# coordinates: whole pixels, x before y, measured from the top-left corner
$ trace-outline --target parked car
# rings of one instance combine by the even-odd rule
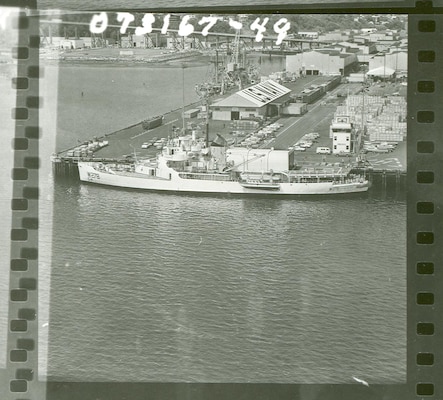
[[[317,147],[316,149],[316,153],[319,154],[331,154],[331,151],[329,147]]]

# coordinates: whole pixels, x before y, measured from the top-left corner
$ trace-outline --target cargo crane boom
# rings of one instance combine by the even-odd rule
[[[265,154],[258,154],[251,158],[249,158],[240,163],[236,164],[233,165],[225,169],[224,171],[227,172],[231,171],[238,167],[248,163],[256,160],[265,156]]]

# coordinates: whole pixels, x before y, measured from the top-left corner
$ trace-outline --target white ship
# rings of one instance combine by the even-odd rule
[[[214,143],[206,147],[204,142],[189,134],[171,139],[155,159],[138,159],[131,163],[78,162],[80,181],[123,188],[161,191],[207,193],[254,194],[281,195],[310,195],[366,192],[370,186],[366,177],[350,173],[350,168],[329,167],[294,170],[294,151],[264,149],[228,148],[223,144]]]

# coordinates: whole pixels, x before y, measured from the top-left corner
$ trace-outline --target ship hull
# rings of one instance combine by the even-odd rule
[[[195,193],[210,193],[215,194],[219,193],[230,194],[262,194],[278,196],[287,195],[309,195],[353,193],[366,192],[369,187],[369,182],[365,180],[339,184],[331,182],[290,183],[284,182],[280,183],[278,188],[273,189],[256,187],[246,187],[237,181],[224,181],[193,179],[184,179],[179,177],[177,173],[171,173],[171,177],[168,179],[146,176],[139,174],[123,174],[105,172],[95,169],[91,163],[80,163],[78,164],[80,180],[84,182],[115,187],[143,190]]]

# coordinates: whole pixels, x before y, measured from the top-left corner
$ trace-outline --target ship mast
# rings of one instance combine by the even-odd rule
[[[185,65],[183,62],[182,67],[182,127],[183,135],[185,132]]]
[[[205,140],[206,148],[210,147],[209,146],[209,97],[207,97],[206,100],[205,104],[206,108],[205,128]]]
[[[368,89],[366,81],[366,78],[364,78],[363,86],[362,91],[362,105],[361,126],[361,131],[358,137],[357,147],[357,155],[361,154],[360,153],[361,147],[361,142],[363,138],[365,131],[365,96],[366,92]]]
[[[204,105],[206,110],[205,123],[205,142],[207,149],[209,146],[209,110],[210,98],[213,94],[213,92],[211,92],[211,87],[207,85],[201,84],[203,85],[196,85],[195,89],[197,94],[202,102],[202,105]]]

